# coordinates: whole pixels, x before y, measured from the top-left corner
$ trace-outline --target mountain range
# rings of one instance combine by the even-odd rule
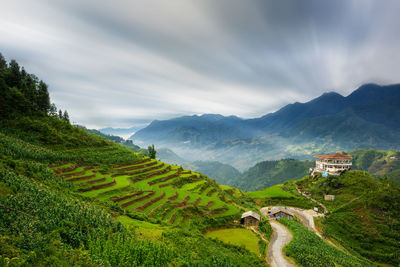
[[[178,117],[168,120],[156,120],[130,137],[136,143],[140,145],[154,144],[159,147],[173,148],[178,154],[191,161],[200,160],[215,160],[232,165],[239,170],[244,170],[258,162],[268,159],[277,159],[288,157],[299,159],[310,159],[314,153],[327,153],[342,150],[352,150],[366,148],[389,149],[400,149],[400,84],[382,86],[375,84],[364,84],[346,97],[334,92],[326,93],[306,103],[295,103],[287,105],[277,111],[258,118],[250,119],[244,119],[234,116],[224,116],[217,114],[210,114]]]
[[[103,133],[104,134],[119,136],[123,138],[127,138],[143,127],[133,126],[129,128],[118,128],[108,127],[99,129],[99,131]]]

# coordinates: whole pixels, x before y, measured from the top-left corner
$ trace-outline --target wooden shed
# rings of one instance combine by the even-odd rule
[[[241,219],[241,224],[245,225],[246,226],[258,226],[259,222],[261,218],[261,216],[255,212],[251,211],[250,211],[243,213]]]
[[[324,198],[325,200],[330,201],[334,201],[335,199],[335,195],[325,195]]]
[[[277,219],[284,217],[290,219],[288,220],[293,220],[294,216],[292,212],[288,211],[288,210],[283,208],[279,208],[275,207],[271,212],[270,216],[274,218],[279,218]]]

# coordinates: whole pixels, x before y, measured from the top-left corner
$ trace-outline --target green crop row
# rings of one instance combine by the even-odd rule
[[[285,247],[285,251],[288,256],[294,259],[299,265],[306,267],[327,267],[331,266],[334,267],[339,266],[358,267],[374,266],[374,265],[364,260],[359,259],[347,254],[344,252],[330,245],[325,242],[313,232],[309,230],[299,222],[286,219],[287,218],[281,218],[280,222],[289,228],[293,235],[293,240]]]

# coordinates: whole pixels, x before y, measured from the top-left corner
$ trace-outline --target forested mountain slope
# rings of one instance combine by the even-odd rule
[[[292,159],[281,159],[283,160],[269,161],[265,161],[257,163],[256,165],[250,168],[241,175],[237,177],[232,181],[231,185],[239,188],[246,191],[254,191],[269,187],[274,185],[283,183],[289,180],[296,180],[305,176],[309,172],[309,168],[313,167],[315,163],[311,161],[300,161]]]

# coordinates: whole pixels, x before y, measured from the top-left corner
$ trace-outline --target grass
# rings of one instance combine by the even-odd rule
[[[164,227],[157,224],[150,223],[150,222],[133,219],[127,216],[118,216],[117,219],[119,221],[125,226],[129,229],[133,228],[135,232],[141,239],[152,240],[154,241],[159,240],[162,238],[162,234],[168,229],[168,227]]]
[[[283,190],[282,185],[283,184],[278,184],[280,185],[275,185],[265,189],[257,191],[251,191],[246,193],[251,197],[256,199],[267,198],[274,198],[278,197],[283,198],[288,198],[295,197],[290,193],[288,192]]]
[[[235,244],[233,245],[243,246],[251,252],[255,253],[257,255],[259,254],[258,243],[259,239],[249,230],[240,228],[232,228],[228,229],[223,229],[211,231],[206,233],[205,237],[216,238],[226,243]]]

